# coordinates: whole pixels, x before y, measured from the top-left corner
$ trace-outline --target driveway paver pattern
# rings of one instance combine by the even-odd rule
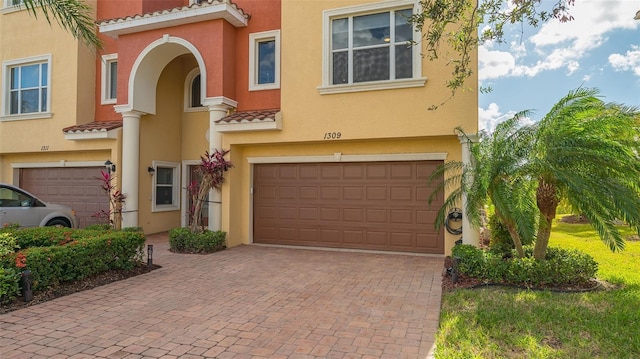
[[[154,263],[163,266],[149,273],[5,314],[0,315],[0,358],[255,358],[360,358],[428,358],[438,326],[441,297],[441,278],[444,258],[438,257],[303,249],[246,245],[207,255],[174,254],[169,251],[166,234],[148,236],[148,243],[154,244]]]

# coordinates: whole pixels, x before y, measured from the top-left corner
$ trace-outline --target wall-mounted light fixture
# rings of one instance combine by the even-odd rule
[[[109,160],[107,160],[104,164],[106,169],[109,174],[113,172],[116,172],[116,165],[114,164]]]
[[[151,176],[152,175],[155,173],[155,168],[150,166],[148,168],[148,172]]]

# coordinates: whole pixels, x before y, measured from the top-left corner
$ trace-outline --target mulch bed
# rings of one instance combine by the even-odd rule
[[[460,274],[458,276],[457,282],[454,283],[448,269],[452,267],[452,260],[450,256],[446,257],[443,271],[442,284],[442,288],[443,292],[452,291],[459,289],[467,289],[482,288],[492,286],[498,286],[508,288],[535,290],[547,290],[555,292],[584,292],[598,290],[605,290],[617,288],[617,287],[607,282],[593,279],[588,282],[575,285],[554,286],[548,285],[533,287],[529,287],[498,283],[488,283],[479,279]]]
[[[57,298],[78,292],[95,288],[107,284],[150,272],[162,267],[158,265],[147,266],[146,264],[141,264],[130,270],[112,270],[103,272],[86,278],[82,280],[62,283],[42,291],[37,291],[33,293],[33,300],[29,302],[24,302],[23,297],[18,297],[13,301],[7,304],[0,304],[0,314],[2,314],[41,303]]]

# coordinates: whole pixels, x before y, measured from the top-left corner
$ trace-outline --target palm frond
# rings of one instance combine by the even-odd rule
[[[82,0],[23,0],[23,4],[34,17],[37,17],[40,11],[49,24],[53,18],[64,29],[70,33],[77,39],[81,41],[90,48],[101,48],[101,41],[98,37],[92,7]]]

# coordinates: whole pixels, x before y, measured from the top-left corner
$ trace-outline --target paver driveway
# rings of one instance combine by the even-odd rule
[[[0,358],[303,358],[426,358],[433,344],[440,311],[442,258],[418,256],[311,250],[278,247],[242,246],[209,255],[178,255],[168,251],[167,238],[166,234],[149,236],[148,241],[154,244],[154,262],[163,267],[150,273],[5,314],[0,316]]]

